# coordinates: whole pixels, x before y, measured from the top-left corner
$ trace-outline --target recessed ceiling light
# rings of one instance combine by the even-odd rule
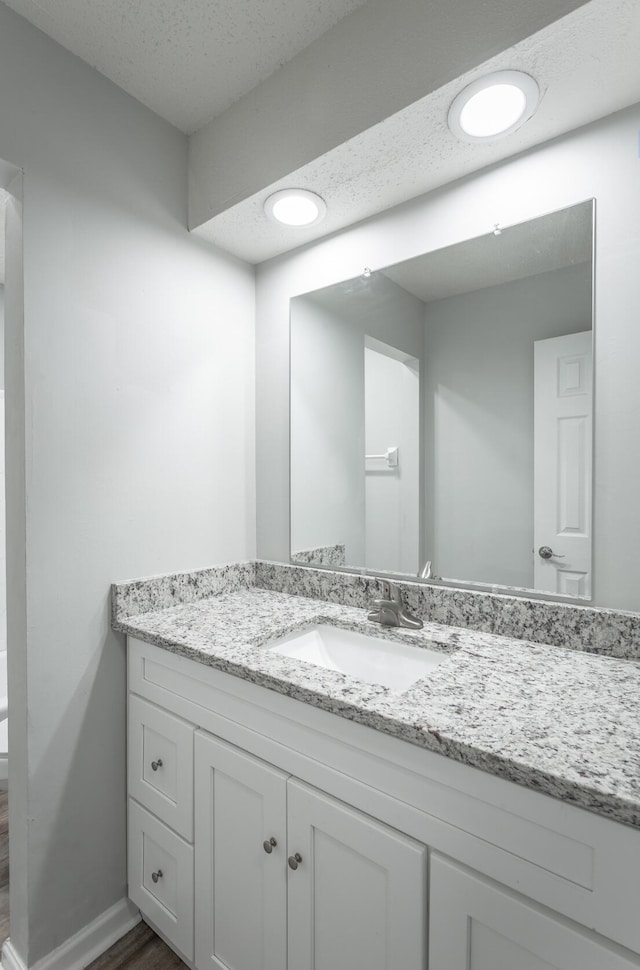
[[[538,106],[539,90],[536,81],[528,75],[518,71],[501,71],[486,76],[471,83],[455,98],[450,108],[448,118],[449,127],[458,138],[471,142],[479,142],[505,136],[517,129],[532,116]]]
[[[265,212],[270,219],[286,226],[299,227],[308,227],[316,224],[323,219],[327,211],[327,207],[323,199],[313,192],[302,189],[285,189],[277,192],[268,197],[264,204]]]

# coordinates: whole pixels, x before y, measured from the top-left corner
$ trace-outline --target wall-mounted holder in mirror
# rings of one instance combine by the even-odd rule
[[[553,213],[439,250],[291,299],[291,560],[297,563],[416,577],[479,588],[532,591],[589,600],[592,572],[593,369],[592,365],[594,204],[591,200]],[[374,458],[386,454],[395,448],[396,464]]]

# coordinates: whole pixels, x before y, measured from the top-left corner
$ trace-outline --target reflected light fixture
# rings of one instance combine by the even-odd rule
[[[539,87],[531,76],[519,71],[499,71],[478,79],[462,90],[452,102],[448,116],[449,127],[458,138],[470,142],[481,142],[503,137],[515,131],[533,115],[539,102]]]
[[[276,192],[267,198],[264,204],[265,212],[270,219],[282,225],[293,227],[310,227],[320,222],[326,214],[327,206],[323,199],[317,194],[305,189],[284,189]]]

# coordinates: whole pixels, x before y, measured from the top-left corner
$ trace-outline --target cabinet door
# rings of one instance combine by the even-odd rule
[[[195,842],[197,847],[195,867],[195,963],[199,970],[284,970],[286,963],[286,787],[287,775],[232,746],[198,731],[195,738]]]
[[[295,861],[296,852],[302,859],[288,874],[289,923],[288,928],[288,967],[292,970],[424,970],[426,961],[425,946],[427,914],[426,887],[426,848],[355,810],[299,782],[290,780],[288,786],[288,855]]]
[[[430,901],[429,970],[638,970],[640,962],[585,935],[560,917],[556,918],[497,884],[488,881],[436,855],[431,857]]]

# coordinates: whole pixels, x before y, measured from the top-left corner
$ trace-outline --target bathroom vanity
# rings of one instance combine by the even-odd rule
[[[329,967],[336,970],[494,970],[624,970],[640,966],[640,774],[638,762],[640,664],[428,623],[421,632],[367,628],[385,640],[423,645],[447,655],[427,677],[402,693],[277,654],[268,646],[289,632],[320,622],[352,630],[366,630],[366,613],[353,607],[226,580],[204,595],[174,579],[160,589],[114,587],[114,625],[128,636],[129,692],[129,893],[147,921],[197,970],[309,970]]]

